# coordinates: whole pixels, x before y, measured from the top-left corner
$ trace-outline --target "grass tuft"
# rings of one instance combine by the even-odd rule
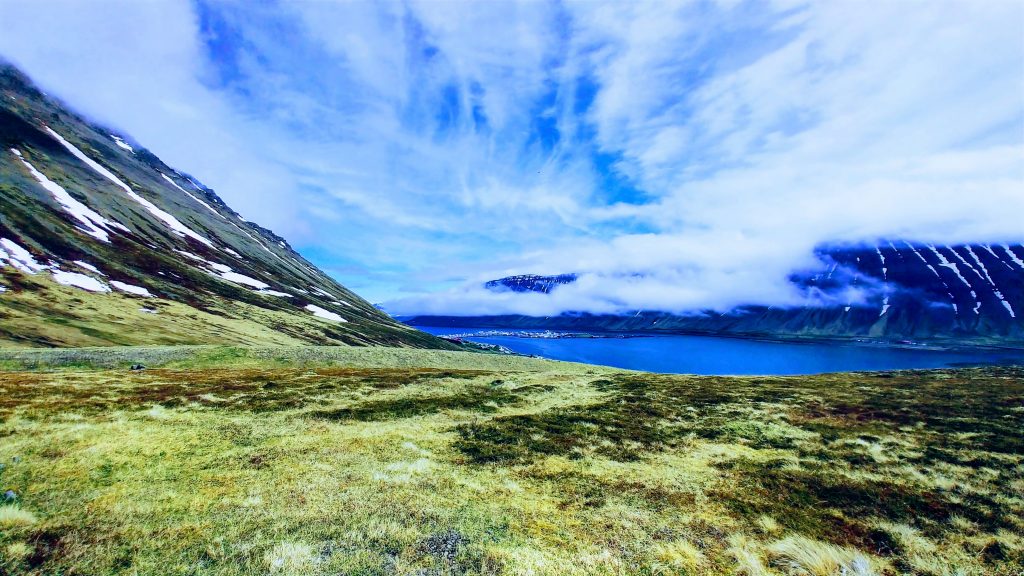
[[[27,526],[36,523],[37,519],[35,515],[29,511],[23,509],[16,505],[8,505],[4,506],[0,506],[0,527],[11,528],[16,527]]]
[[[795,576],[835,576],[840,574],[852,576],[879,576],[881,572],[868,557],[861,552],[839,547],[829,543],[809,539],[802,536],[791,536],[769,545],[768,550],[772,558],[771,563],[781,569],[787,574]]]
[[[284,542],[273,547],[265,556],[266,565],[270,573],[277,574],[297,575],[312,573],[317,562],[317,558],[312,547],[304,543]]]
[[[656,560],[653,571],[657,574],[696,574],[705,561],[704,554],[693,544],[686,540],[678,540],[668,543],[659,543],[654,546],[653,551]]]

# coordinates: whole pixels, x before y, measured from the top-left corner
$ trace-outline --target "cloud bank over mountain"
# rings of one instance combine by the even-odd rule
[[[814,265],[813,248],[822,243],[896,238],[941,243],[1024,241],[1024,86],[1023,7],[1020,3],[948,1],[864,5],[856,2],[580,3],[311,3],[256,7],[247,3],[5,3],[6,34],[0,41],[0,54],[22,66],[50,91],[82,106],[83,112],[138,137],[171,163],[188,167],[244,215],[284,233],[309,258],[355,289],[404,313],[556,313],[565,309],[594,311],[726,309],[739,304],[797,304],[804,298],[786,279],[792,271]],[[581,273],[580,281],[550,294],[497,294],[478,286],[485,279],[527,273]]]

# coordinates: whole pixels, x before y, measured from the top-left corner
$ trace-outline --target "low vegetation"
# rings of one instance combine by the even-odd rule
[[[0,265],[0,347],[77,347],[100,346],[235,344],[246,346],[299,346],[314,343],[334,345],[377,345],[459,349],[456,345],[387,320],[365,317],[355,310],[345,323],[326,321],[306,313],[297,313],[292,299],[264,295],[220,282],[216,287],[239,297],[234,299],[204,293],[198,286],[190,287],[191,302],[167,298],[142,298],[117,292],[94,293],[56,283],[46,274],[28,275]]]
[[[155,348],[15,350],[0,352],[0,490],[9,492],[0,499],[0,574],[438,574],[744,574],[749,575],[1022,574],[1024,558],[1024,369],[1008,367],[796,377],[699,377],[654,375],[508,356],[375,348]]]

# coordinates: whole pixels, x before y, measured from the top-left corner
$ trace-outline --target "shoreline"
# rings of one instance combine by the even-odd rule
[[[603,330],[565,331],[537,328],[508,329],[488,326],[470,327],[452,327],[409,324],[420,331],[427,329],[461,329],[465,331],[454,334],[432,334],[439,337],[468,339],[473,338],[508,337],[530,339],[626,339],[674,336],[690,336],[712,338],[722,338],[770,343],[803,344],[829,344],[875,348],[945,352],[967,352],[986,351],[1004,353],[1024,352],[1024,342],[999,344],[989,343],[974,343],[966,341],[930,340],[912,341],[908,340],[892,341],[858,337],[803,336],[782,334],[774,335],[714,332],[690,330],[628,331]],[[473,334],[471,330],[481,331],[485,334]]]

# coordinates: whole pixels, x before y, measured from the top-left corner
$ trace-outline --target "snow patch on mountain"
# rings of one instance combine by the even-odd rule
[[[208,262],[205,258],[190,252],[182,250],[175,249],[174,251],[191,259],[204,262]]]
[[[207,264],[215,270],[223,274],[230,273],[233,269],[229,266],[222,264],[210,261],[206,261]]]
[[[110,288],[98,280],[88,275],[56,269],[51,271],[52,276],[57,283],[78,288],[92,292],[109,292]]]
[[[940,262],[940,266],[945,267],[953,271],[956,276],[969,288],[971,288],[971,284],[967,280],[960,272],[956,264],[950,261],[934,246],[929,246],[930,250],[936,255]]]
[[[1001,293],[997,292],[995,293],[1000,299],[1003,306],[1005,307],[1012,318],[1016,317],[1015,313],[1010,303],[1006,301],[1003,297]]]
[[[155,217],[165,223],[172,231],[180,236],[192,238],[210,247],[215,248],[212,242],[189,228],[182,223],[174,216],[158,207],[132,190],[130,187],[101,165],[90,158],[76,147],[50,128],[44,125],[48,133],[56,139],[70,152],[99,174],[124,190],[128,196],[141,205]]]
[[[133,147],[128,144],[122,139],[118,135],[111,134],[110,136],[114,141],[117,146],[130,152],[134,153]]]
[[[100,275],[105,276],[100,270],[93,265],[89,263],[79,260],[75,260],[73,263],[85,269]]]
[[[247,232],[240,226],[229,220],[227,221],[231,224],[244,235],[257,244],[261,248],[265,251],[279,260],[285,262],[283,258],[274,252],[269,249],[264,243],[256,238],[252,235]],[[245,220],[241,218],[238,218],[244,222]]]
[[[11,148],[11,152],[15,154],[30,173],[54,198],[65,210],[69,214],[84,226],[80,230],[102,242],[110,242],[108,231],[103,228],[110,226],[111,222],[94,211],[84,204],[73,197],[62,187],[49,179],[24,158],[19,150]]]
[[[973,272],[978,278],[984,280],[984,276],[968,261],[953,248],[948,246],[945,248],[950,251],[960,262]],[[969,245],[967,248],[969,251]]]
[[[998,261],[1008,268],[1008,269],[1013,270],[1013,267],[1008,263],[1002,260],[1002,258],[998,255],[996,253],[990,245],[984,243],[983,248],[987,251]]]
[[[995,287],[995,284],[990,275],[988,271],[980,259],[970,246],[965,246],[967,252],[977,264],[980,269],[991,286]]]
[[[183,250],[175,249],[174,251],[191,259],[202,263],[211,268],[220,272],[228,272],[232,270],[232,268],[226,265],[208,260],[202,256]]]
[[[1024,260],[1021,260],[1011,249],[1008,245],[1002,244],[1001,246],[1010,257],[1012,261],[1023,269],[1024,269]]]
[[[49,268],[49,266],[37,262],[29,251],[10,239],[2,238],[0,241],[0,261],[8,262],[13,267],[23,272],[30,274],[34,274]]]
[[[269,284],[233,271],[229,270],[215,275],[223,279],[239,284],[250,286],[259,289],[264,289],[269,288]]]
[[[153,297],[153,294],[149,292],[149,290],[144,287],[137,286],[118,281],[113,280],[109,283],[114,287],[121,291],[140,296],[149,297]]]
[[[313,313],[316,317],[337,322],[346,323],[347,321],[339,315],[333,312],[312,304],[307,304],[305,309]]]
[[[291,298],[294,295],[285,292],[277,291],[270,289],[263,289],[258,291],[258,293],[272,296],[281,297],[287,297]]]
[[[208,210],[221,218],[226,220],[226,217],[216,210],[211,206],[191,193],[187,191],[176,183],[174,180],[167,175],[161,172],[162,177],[173,186],[203,206]]]
[[[211,269],[206,271],[213,276],[239,284],[246,285],[261,290],[269,289],[270,285],[264,282],[236,272],[229,266],[208,260],[203,257],[187,251],[181,250],[174,251],[196,261],[201,262]]]
[[[313,286],[315,287],[311,287],[312,291],[316,294],[324,297],[333,299],[337,297],[336,296],[318,287]]]

